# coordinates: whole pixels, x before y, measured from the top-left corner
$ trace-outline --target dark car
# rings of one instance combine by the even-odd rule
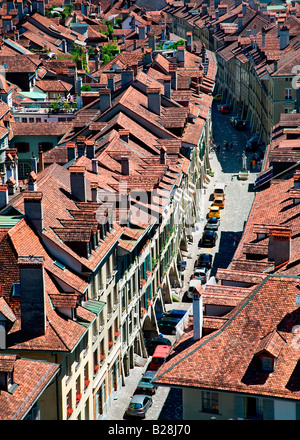
[[[165,334],[169,334],[173,335],[176,334],[176,326],[181,319],[181,317],[178,318],[174,317],[164,316],[158,320],[158,327],[161,333]]]
[[[151,356],[154,352],[155,348],[159,345],[169,345],[171,346],[172,344],[170,340],[161,336],[157,336],[157,337],[150,338],[145,340],[145,346],[149,355]]]
[[[220,220],[217,218],[213,217],[208,219],[206,224],[204,228],[206,230],[218,230],[220,224]]]
[[[238,119],[236,120],[235,121],[234,127],[238,130],[246,130],[247,125],[245,120]]]
[[[211,254],[207,253],[201,253],[198,257],[198,258],[195,262],[194,268],[195,267],[205,267],[209,269],[211,268],[212,262],[212,258],[213,258]]]
[[[127,417],[140,417],[144,418],[148,409],[152,404],[152,397],[150,396],[145,395],[141,394],[137,394],[133,396],[131,401],[125,413]]]
[[[215,246],[216,242],[218,236],[216,232],[212,230],[204,230],[201,240],[199,242],[199,246]]]
[[[174,309],[164,313],[163,316],[170,317],[178,318],[180,319],[186,314],[186,310],[184,310]]]
[[[157,388],[157,385],[153,384],[152,381],[156,373],[156,371],[147,370],[139,382],[136,389],[136,393],[141,393],[148,394],[148,393],[152,395],[154,394]]]
[[[254,151],[258,148],[258,144],[259,140],[258,136],[252,136],[252,138],[247,141],[246,146],[246,150],[249,151]]]

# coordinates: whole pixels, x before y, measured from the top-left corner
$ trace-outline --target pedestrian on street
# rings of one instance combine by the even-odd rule
[[[238,247],[237,246],[239,240],[237,235],[235,235],[234,238],[234,247]]]
[[[257,162],[257,166],[258,170],[260,170],[261,162],[258,158]]]
[[[216,148],[218,154],[220,151],[220,144],[218,144]]]
[[[229,146],[230,144],[230,149],[233,150],[233,142],[230,142]]]
[[[254,169],[253,168],[253,162],[251,159],[249,165],[250,166],[250,170]]]

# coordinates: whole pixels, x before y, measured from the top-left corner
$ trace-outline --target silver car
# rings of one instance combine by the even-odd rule
[[[152,404],[152,397],[147,395],[141,394],[137,394],[133,396],[131,401],[125,413],[127,417],[140,417],[144,418],[148,409]]]
[[[194,273],[192,274],[191,279],[197,280],[201,281],[201,284],[205,284],[207,282],[208,270],[209,269],[202,267],[204,268],[196,268],[194,269]]]

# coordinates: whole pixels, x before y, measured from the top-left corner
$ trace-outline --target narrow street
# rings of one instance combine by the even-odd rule
[[[253,168],[247,181],[238,180],[237,176],[242,167],[242,154],[245,150],[246,140],[252,135],[248,132],[238,131],[230,125],[230,115],[223,115],[217,110],[217,106],[214,102],[212,114],[214,141],[216,145],[222,145],[218,153],[211,151],[210,156],[210,162],[214,175],[204,189],[200,211],[201,215],[200,222],[196,224],[196,229],[193,235],[193,242],[189,246],[189,258],[187,258],[187,267],[184,273],[184,285],[182,292],[187,288],[190,277],[193,272],[194,262],[200,252],[210,252],[213,256],[213,262],[210,277],[214,277],[218,267],[227,268],[235,252],[234,235],[241,237],[254,197],[253,186],[258,170]],[[198,248],[198,242],[202,235],[206,221],[206,215],[211,204],[211,195],[216,182],[225,182],[225,206],[221,213],[220,224],[216,246],[212,248]],[[181,390],[159,387],[153,398],[153,403],[146,415],[146,420],[182,420]],[[132,370],[130,376],[125,379],[126,383],[120,392],[118,399],[114,401],[107,414],[106,420],[123,420],[125,411],[135,390],[136,386],[146,369],[146,367],[137,367]],[[187,310],[192,304],[183,302],[169,305],[165,308],[183,308]],[[234,143],[232,148],[227,151],[224,145],[224,139]],[[249,165],[250,156],[246,160]],[[170,339],[175,337],[166,335]]]

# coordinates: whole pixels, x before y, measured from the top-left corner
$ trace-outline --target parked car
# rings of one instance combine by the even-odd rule
[[[225,200],[224,197],[220,196],[216,196],[214,200],[212,206],[216,206],[220,208],[221,209],[225,208],[224,207]]]
[[[161,336],[156,336],[158,337],[148,338],[150,339],[145,339],[145,346],[149,355],[151,356],[154,352],[156,347],[159,345],[167,345],[171,346],[172,344],[170,340]]]
[[[127,417],[140,417],[145,418],[146,414],[147,411],[152,404],[152,397],[147,395],[141,394],[135,394],[132,398],[130,403],[125,413]]]
[[[216,231],[210,230],[204,230],[201,240],[199,242],[198,246],[215,246],[218,235],[217,235]]]
[[[210,269],[212,265],[212,260],[213,258],[211,254],[209,253],[203,253],[199,254],[198,258],[195,262],[194,268],[195,267],[200,268],[200,267],[204,267],[208,269]]]
[[[233,127],[235,125],[235,121],[239,119],[240,118],[236,115],[232,115],[230,118],[230,122]]]
[[[195,279],[191,279],[189,283],[189,285],[187,293],[187,297],[190,299],[194,298],[193,297],[193,293],[197,285],[200,283],[201,283],[202,285],[201,280]]]
[[[157,372],[149,370],[145,372],[138,384],[136,389],[136,393],[149,394],[153,395],[157,389],[157,385],[153,384],[152,380]]]
[[[246,121],[239,119],[235,121],[234,128],[236,128],[238,130],[246,130],[247,126],[247,125]]]
[[[214,218],[220,218],[220,208],[217,206],[213,206],[213,204],[210,208],[210,210],[208,214],[208,218],[216,217]]]
[[[179,318],[180,319],[186,314],[186,310],[174,309],[173,309],[166,312],[162,315],[164,316],[169,317]]]
[[[208,219],[206,224],[204,228],[206,230],[218,230],[220,224],[220,220],[219,219],[215,217],[212,217]]]
[[[168,345],[161,345],[157,346],[152,356],[150,364],[148,369],[152,371],[157,371],[161,366],[163,364],[171,349],[172,348]]]
[[[221,101],[222,99],[222,94],[218,94],[214,96],[213,100],[216,101]]]
[[[202,281],[200,282],[203,284],[205,284],[207,280],[208,269],[203,267],[201,268],[195,268],[194,272],[191,277],[191,279],[196,280]]]
[[[220,112],[224,114],[226,114],[230,113],[230,106],[226,104],[224,106],[223,104],[220,108]]]
[[[258,148],[258,144],[259,140],[258,136],[253,136],[247,141],[246,146],[246,150],[249,151],[254,151]]]
[[[181,317],[164,316],[157,321],[158,325],[159,331],[164,334],[169,334],[173,335],[176,334],[176,326],[181,319]]]

